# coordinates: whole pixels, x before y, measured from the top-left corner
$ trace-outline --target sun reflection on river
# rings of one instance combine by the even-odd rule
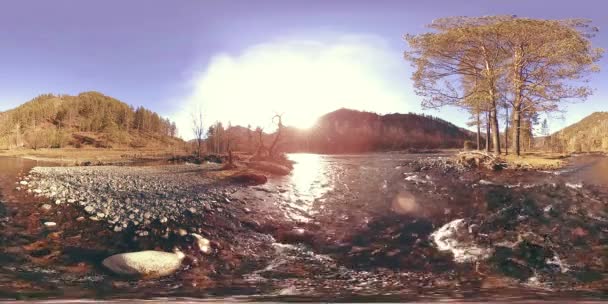
[[[328,163],[325,155],[298,153],[288,155],[289,159],[295,162],[293,171],[288,177],[288,188],[284,195],[289,205],[293,210],[290,215],[294,218],[301,221],[309,221],[308,217],[319,211],[315,209],[315,201],[321,199],[324,194],[330,190],[330,184],[328,176]]]

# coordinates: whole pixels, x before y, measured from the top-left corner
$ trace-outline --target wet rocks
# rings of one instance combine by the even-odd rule
[[[158,251],[148,250],[146,251],[134,252],[118,254],[109,257],[103,260],[102,264],[108,269],[117,275],[142,277],[149,278],[156,278],[170,275],[176,272],[181,266],[184,255],[181,251],[177,250],[173,253]]]
[[[455,261],[461,263],[470,262],[474,262],[488,258],[492,251],[490,249],[482,247],[475,243],[472,235],[467,223],[464,219],[457,219],[446,224],[431,234],[431,238],[439,250],[444,251],[450,251],[453,255]]]
[[[7,212],[7,210],[4,204],[0,201],[0,218],[2,218],[6,216]]]
[[[211,244],[209,240],[196,233],[191,233],[190,235],[194,238],[195,244],[200,252],[207,254],[211,253]]]
[[[251,185],[258,185],[265,184],[268,180],[266,176],[260,174],[250,173],[238,173],[230,177],[230,178],[233,182]]]
[[[55,227],[58,225],[54,222],[47,221],[49,222],[45,222],[43,223],[45,227],[50,228]]]

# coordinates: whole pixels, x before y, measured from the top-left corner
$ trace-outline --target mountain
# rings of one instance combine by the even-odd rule
[[[14,109],[0,113],[0,149],[7,149],[19,147],[38,148],[59,148],[69,146],[79,147],[83,146],[104,147],[157,147],[178,144],[182,140],[175,138],[176,128],[174,123],[143,107],[135,109],[123,102],[97,92],[85,92],[75,96],[46,94],[37,97]]]
[[[381,151],[394,151],[408,149],[462,148],[464,141],[473,139],[473,133],[436,117],[411,113],[407,114],[390,114],[384,115],[347,109],[340,109],[320,117],[315,126],[309,129],[299,129],[285,126],[280,133],[279,150],[287,152],[338,153],[355,153]],[[248,147],[250,142],[257,146],[259,136],[253,130],[249,134],[246,128],[238,128],[233,132],[228,129],[228,133],[237,134],[228,136],[234,139],[232,147],[239,147],[241,151],[250,149],[240,147]],[[263,140],[266,147],[270,146],[277,133],[263,135]]]
[[[608,112],[595,112],[580,121],[565,128],[551,135],[550,143],[553,149],[562,152],[608,152]]]

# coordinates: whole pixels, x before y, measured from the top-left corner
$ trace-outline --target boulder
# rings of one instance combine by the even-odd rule
[[[144,251],[134,252],[118,254],[111,256],[103,260],[102,264],[114,273],[118,275],[151,278],[156,278],[170,275],[174,273],[181,267],[181,263],[184,258],[184,254],[176,248],[174,253],[150,250]]]

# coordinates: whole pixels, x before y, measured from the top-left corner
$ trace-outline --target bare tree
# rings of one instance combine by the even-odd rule
[[[204,132],[205,132],[203,124],[203,115],[201,110],[199,110],[198,115],[194,114],[192,114],[192,130],[195,137],[196,143],[196,152],[197,158],[201,156],[202,147]]]
[[[262,128],[258,126],[255,131],[257,133],[258,137],[258,141],[255,157],[259,158],[262,157],[262,153],[263,153],[265,149],[263,139],[263,128]]]
[[[273,123],[276,119],[277,123],[277,129],[275,137],[269,149],[269,157],[273,157],[278,143],[281,137],[281,133],[283,128],[282,119],[282,115],[284,114],[275,114],[272,119]]]

